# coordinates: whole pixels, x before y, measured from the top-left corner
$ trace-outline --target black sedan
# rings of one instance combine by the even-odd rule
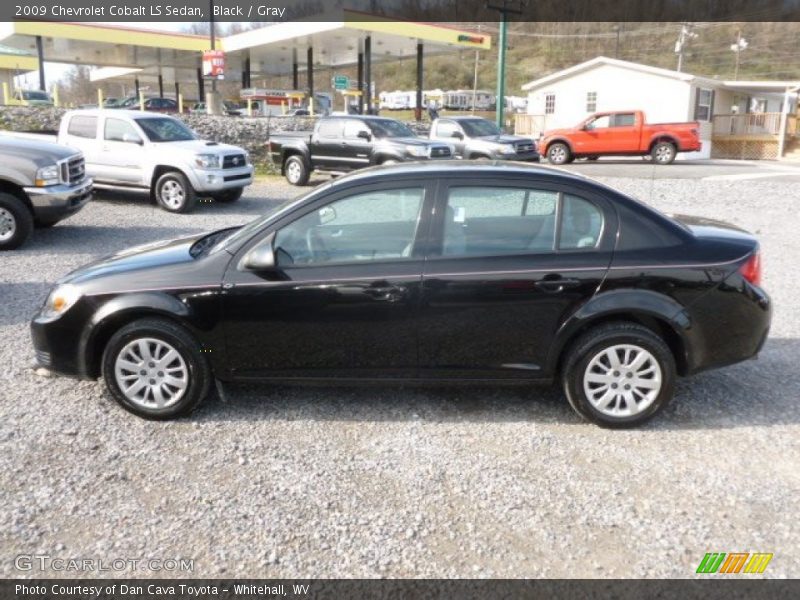
[[[560,382],[571,406],[581,416],[602,426],[625,427],[641,423],[662,409],[673,395],[675,378],[748,359],[760,352],[772,320],[770,299],[760,286],[759,246],[754,238],[731,225],[702,219],[668,217],[602,184],[558,170],[512,163],[448,162],[371,168],[318,187],[304,197],[242,227],[130,249],[81,268],[60,281],[31,325],[38,363],[54,371],[84,378],[103,377],[114,398],[126,409],[145,418],[164,419],[187,414],[209,394],[213,381],[310,380],[409,382],[443,380],[509,383]]]

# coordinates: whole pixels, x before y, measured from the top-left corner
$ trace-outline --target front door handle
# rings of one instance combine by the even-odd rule
[[[376,300],[394,302],[402,300],[406,294],[406,288],[382,282],[368,287],[363,292]]]
[[[559,293],[569,288],[573,288],[581,285],[581,281],[577,279],[567,278],[545,278],[535,283],[536,288],[548,293]]]

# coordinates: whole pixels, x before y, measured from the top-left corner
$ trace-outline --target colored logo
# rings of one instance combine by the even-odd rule
[[[769,563],[773,557],[773,553],[706,553],[700,564],[697,568],[696,573],[707,574],[737,574],[741,573],[754,574],[764,573]]]
[[[458,42],[465,42],[477,44],[481,44],[485,41],[483,36],[478,36],[463,34],[458,35]]]

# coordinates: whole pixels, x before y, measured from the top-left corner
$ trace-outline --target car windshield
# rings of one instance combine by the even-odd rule
[[[136,120],[151,142],[169,142],[193,140],[197,138],[192,131],[182,123],[175,119],[164,117],[137,118]]]
[[[26,100],[38,100],[49,101],[49,97],[46,92],[36,91],[27,90],[23,92],[23,98]]]
[[[494,136],[502,134],[501,132],[495,124],[487,120],[481,119],[460,120],[460,123],[466,134],[470,137]]]
[[[370,120],[366,122],[375,136],[379,138],[406,137],[416,137],[414,133],[405,125],[397,121],[390,119],[380,119],[376,120]]]

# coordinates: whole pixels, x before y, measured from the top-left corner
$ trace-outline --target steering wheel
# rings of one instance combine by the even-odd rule
[[[324,262],[330,259],[330,255],[316,227],[310,227],[306,232],[306,246],[309,254],[313,262]]]

